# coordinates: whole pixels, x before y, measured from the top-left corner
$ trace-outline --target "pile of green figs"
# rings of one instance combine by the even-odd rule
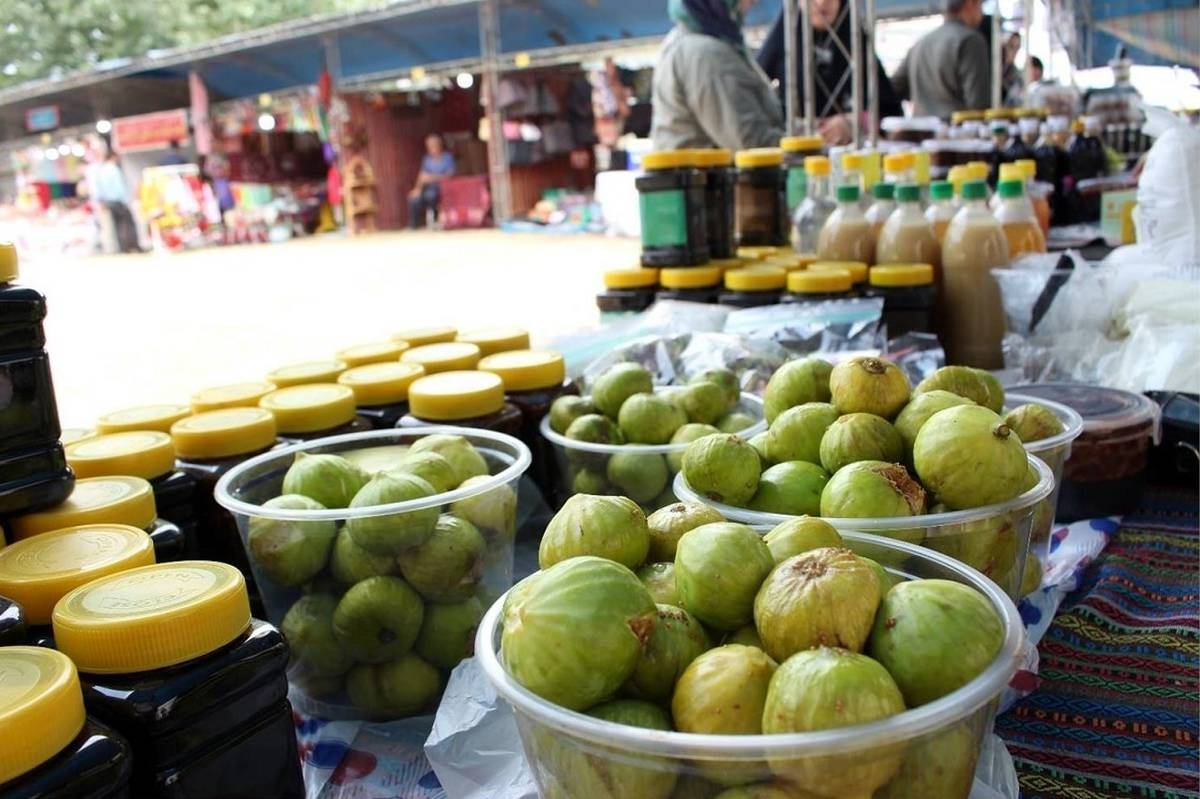
[[[880,357],[854,357],[835,366],[813,357],[788,362],[773,374],[765,389],[764,408],[769,429],[747,440],[733,434],[710,434],[691,443],[681,460],[684,475],[692,490],[716,502],[768,513],[843,518],[893,518],[972,509],[1006,502],[1035,487],[1041,476],[1031,465],[1022,444],[1061,433],[1064,426],[1052,410],[1036,404],[1020,405],[1001,417],[1005,391],[987,371],[960,366],[941,367],[913,388],[901,368]],[[941,551],[976,568],[1014,594],[1025,593],[1040,584],[1040,565],[1017,563],[1022,538],[1029,535],[1029,512],[1024,510],[927,532],[920,524],[883,533]],[[1023,572],[1038,583],[1020,584]]]
[[[686,385],[655,388],[651,373],[638,363],[620,362],[606,369],[591,382],[589,396],[562,396],[552,404],[549,413],[550,428],[568,439],[587,444],[618,445],[684,445],[713,433],[737,433],[758,424],[758,419],[737,409],[741,395],[739,376],[728,369],[711,369],[694,375]],[[667,455],[630,450],[612,455],[565,447],[567,493],[626,495],[650,511],[675,501],[671,488],[672,476],[679,471],[682,453]]]
[[[614,723],[649,729],[713,735],[787,734],[839,729],[881,720],[937,700],[972,681],[997,659],[1005,636],[1003,621],[991,602],[974,588],[947,580],[906,578],[851,550],[831,524],[813,517],[790,519],[763,535],[700,504],[674,503],[645,517],[636,503],[624,497],[574,495],[549,524],[539,548],[539,571],[517,584],[505,598],[501,619],[500,660],[514,680],[549,703]],[[897,741],[847,754],[682,761],[575,740],[554,730],[526,729],[525,744],[544,796],[578,799],[902,799],[965,799],[970,792],[985,714],[976,713],[914,741]]]
[[[247,526],[246,549],[271,614],[288,640],[292,660],[288,675],[310,698],[336,703],[352,703],[369,719],[393,719],[430,711],[440,695],[446,673],[473,651],[474,633],[486,607],[510,581],[517,498],[510,486],[500,485],[449,504],[398,513],[354,516],[346,520],[290,520],[253,516]],[[308,511],[339,508],[358,509],[422,499],[491,481],[487,460],[464,436],[433,433],[404,446],[373,447],[340,455],[298,453],[282,479],[282,494],[263,503],[263,508]]]

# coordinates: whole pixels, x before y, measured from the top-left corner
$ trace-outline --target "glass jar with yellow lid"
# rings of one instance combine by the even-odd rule
[[[852,279],[849,272],[841,269],[815,270],[811,269],[789,273],[787,277],[787,291],[781,299],[782,303],[808,304],[834,300],[851,298]]]
[[[423,345],[455,341],[458,333],[457,328],[449,326],[431,326],[427,327],[411,328],[392,334],[392,340],[403,342],[410,347],[419,347]]]
[[[33,646],[0,647],[0,673],[12,676],[11,688],[0,693],[0,717],[7,744],[4,756],[0,760],[0,796],[13,799],[130,799],[131,747],[118,732],[87,714],[77,669],[69,657],[52,649]]]
[[[818,260],[816,253],[781,252],[762,261],[762,265],[780,268],[787,272],[802,270]]]
[[[642,247],[641,264],[650,267],[691,266],[709,261],[707,218],[705,211],[706,174],[696,167],[695,150],[665,150],[645,154],[641,164],[644,173],[634,181],[638,192]]]
[[[134,751],[130,796],[153,798],[224,799],[235,796],[303,799],[305,794],[286,679],[288,647],[278,629],[251,617],[246,585],[237,568],[208,561],[188,561],[145,566],[98,578],[66,594],[54,608],[53,627],[58,649],[76,664],[87,712],[122,733]]]
[[[778,304],[785,286],[787,274],[782,268],[764,265],[755,266],[727,271],[724,276],[724,289],[719,296],[719,304],[738,308],[747,308]]]
[[[851,292],[853,296],[859,295],[867,283],[869,275],[869,268],[867,262],[850,260],[817,260],[810,264],[807,271],[814,272],[831,271],[843,271],[850,275],[852,283]]]
[[[805,168],[805,159],[811,156],[825,156],[824,140],[819,136],[789,136],[780,139],[780,148],[783,154],[783,165],[786,172],[786,205],[789,220],[805,196],[807,178]]]
[[[413,427],[425,425],[449,424],[486,429],[519,437],[523,420],[521,410],[506,400],[503,381],[500,376],[492,372],[478,371],[451,371],[420,377],[409,386],[409,413],[401,418],[396,427]]]
[[[494,327],[459,333],[456,340],[478,346],[481,357],[507,351],[530,349],[530,337],[528,331],[515,327]]]
[[[105,434],[141,430],[150,430],[164,432],[169,432],[172,425],[177,421],[191,414],[190,406],[174,404],[158,404],[132,407],[107,413],[96,420],[95,431],[99,434]]]
[[[403,415],[408,412],[408,390],[412,383],[425,374],[424,367],[419,364],[402,363],[397,361],[369,364],[349,369],[338,377],[338,383],[349,387],[354,393],[357,416],[369,423],[372,429],[392,429]]]
[[[190,543],[194,541],[196,531],[195,500],[197,484],[193,476],[176,468],[175,449],[169,434],[157,431],[130,431],[96,436],[66,446],[66,453],[68,461],[78,478],[127,475],[143,478],[150,482],[158,515],[178,526]]]
[[[788,251],[787,248],[774,246],[739,246],[736,253],[737,257],[747,261],[761,261],[780,253]]]
[[[273,370],[266,375],[266,380],[279,388],[316,383],[333,383],[339,374],[349,367],[345,360],[329,360],[311,361],[287,365]]]
[[[934,266],[927,263],[910,263],[874,266],[870,270],[869,283],[864,296],[883,298],[883,320],[886,324],[888,337],[893,338],[910,332],[935,333],[936,286]]]
[[[342,349],[335,354],[336,360],[343,362],[349,367],[361,366],[374,363],[396,361],[404,351],[408,349],[410,345],[403,341],[390,340],[356,345]]]
[[[279,389],[266,395],[260,400],[259,407],[269,411],[275,416],[276,430],[281,441],[293,443],[349,433],[362,432],[372,429],[370,423],[356,415],[356,403],[354,391],[348,386],[337,383],[312,383]]]
[[[723,275],[720,269],[708,266],[688,268],[664,268],[659,271],[659,282],[661,287],[656,294],[656,300],[676,300],[705,303],[716,303]]]
[[[263,396],[279,388],[276,384],[263,381],[248,382],[216,386],[200,390],[193,394],[190,400],[190,406],[193,413],[200,413],[208,411],[239,407],[256,407]]]
[[[655,295],[659,285],[659,270],[655,268],[632,268],[605,271],[603,279],[605,290],[595,296],[602,320],[619,318],[644,311],[654,303]]]
[[[427,375],[450,371],[466,371],[475,369],[481,356],[480,348],[473,343],[455,341],[424,345],[407,350],[400,358],[402,363],[418,364],[423,367]]]
[[[738,246],[767,246],[782,247],[788,243],[788,223],[786,196],[786,176],[783,170],[783,152],[777,148],[760,148],[740,151],[734,156],[737,169],[735,195],[735,233]]]
[[[198,536],[186,536],[177,524],[159,517],[151,484],[143,478],[129,475],[112,475],[78,479],[68,498],[55,507],[12,518],[10,532],[13,541],[21,541],[64,528],[93,524],[130,525],[148,534],[153,545],[157,562],[166,562],[193,556],[198,549]]]
[[[705,212],[707,227],[707,240],[710,259],[728,259],[735,255],[734,230],[734,184],[733,159],[731,151],[726,149],[699,149],[694,151],[696,166],[705,174]]]

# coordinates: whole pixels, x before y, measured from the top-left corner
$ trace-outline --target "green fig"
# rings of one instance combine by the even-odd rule
[[[967,799],[971,793],[979,752],[979,739],[967,723],[961,722],[924,738],[909,748],[895,777],[875,794],[876,799],[913,799],[917,797],[938,797],[942,799]]]
[[[269,580],[281,586],[297,586],[309,581],[325,567],[337,532],[336,522],[332,520],[299,521],[255,516],[249,519],[246,544],[253,565]],[[261,506],[266,509],[313,511],[326,509],[318,502],[300,494],[285,494],[267,501]]]
[[[432,535],[439,513],[437,505],[425,508],[372,516],[356,516],[348,520],[345,526],[355,544],[375,554],[396,554],[420,544]],[[355,496],[350,505],[351,509],[365,508],[433,497],[437,492],[427,481],[413,475],[386,473],[376,474]]]
[[[765,430],[750,438],[748,442],[757,452],[760,458],[761,466],[764,470],[773,464],[773,461],[769,458],[768,449],[769,432]]]
[[[754,598],[761,584],[775,564],[768,547],[754,530],[742,524],[722,522],[700,526],[684,534],[678,543],[675,560],[675,579],[681,606],[707,625],[716,629],[730,631],[749,623],[753,617]]]
[[[387,575],[397,570],[397,566],[394,557],[390,555],[379,555],[357,545],[353,540],[345,526],[336,536],[330,560],[330,570],[335,581],[343,586],[349,586],[371,577]]]
[[[689,383],[710,382],[721,388],[725,399],[725,411],[730,411],[737,405],[740,399],[741,389],[740,381],[736,373],[730,370],[722,368],[717,368],[704,371],[690,378]]]
[[[843,547],[843,539],[834,527],[822,519],[805,515],[798,518],[790,519],[779,524],[767,533],[764,540],[777,564],[797,555],[813,550],[828,547]]]
[[[436,669],[416,655],[409,653],[386,663],[358,665],[351,670],[346,681],[347,692],[352,702],[373,718],[382,719],[398,718],[416,715],[433,705],[440,691],[440,675]]]
[[[1004,405],[1006,397],[1004,389],[997,378],[986,370],[980,369],[974,369],[977,375],[984,384],[988,391],[988,399],[984,406],[995,412],[1000,414]]]
[[[757,491],[747,506],[751,509],[767,513],[795,515],[819,514],[821,493],[829,478],[828,474],[819,466],[803,461],[791,461],[777,464],[765,470],[760,477]]]
[[[894,426],[902,439],[905,462],[911,465],[913,445],[922,426],[936,413],[951,407],[973,404],[971,400],[948,391],[936,389],[915,394],[895,418]]]
[[[674,575],[674,562],[669,562],[646,563],[637,571],[637,575],[658,605],[678,605],[678,595]]]
[[[722,432],[711,424],[688,423],[680,427],[673,435],[669,443],[673,445],[689,444],[705,436]],[[682,461],[684,453],[680,452],[672,452],[667,455],[668,465],[672,473],[678,473],[682,468]]]
[[[933,390],[944,390],[966,398],[978,405],[987,408],[991,398],[991,393],[988,386],[980,376],[980,371],[967,366],[946,366],[940,368],[920,382],[914,390],[915,395]]]
[[[830,388],[833,404],[843,413],[870,413],[890,421],[908,401],[911,391],[910,383],[902,370],[892,362],[877,357],[856,357],[835,366],[830,376]]]
[[[290,608],[284,618],[280,628],[287,641],[292,660],[299,664],[303,674],[321,677],[339,676],[349,670],[354,664],[354,659],[339,642],[333,630],[333,615],[338,602],[337,598],[327,594],[308,594],[299,598]]]
[[[726,433],[739,433],[754,426],[757,420],[750,414],[739,412],[731,412],[718,419],[716,424],[719,431]]]
[[[598,407],[589,398],[572,395],[559,396],[551,405],[549,413],[551,429],[560,434],[565,434],[570,425],[581,416],[601,413]]]
[[[515,536],[516,524],[517,498],[515,492],[507,485],[498,485],[485,492],[453,502],[450,507],[450,513],[473,524],[489,542],[496,541],[511,542]],[[473,488],[478,485],[490,482],[492,477],[480,475],[468,478],[458,487],[462,489]]]
[[[647,518],[650,540],[648,559],[652,561],[674,561],[678,541],[688,531],[705,524],[725,521],[724,517],[715,509],[697,503],[677,502],[658,509]]]
[[[410,450],[403,460],[390,472],[394,474],[408,474],[422,478],[432,486],[436,493],[444,493],[454,490],[460,482],[458,473],[449,460],[433,451],[415,452]]]
[[[414,645],[414,652],[435,667],[451,670],[462,660],[473,655],[475,632],[484,612],[478,598],[472,597],[464,601],[446,604],[434,603],[427,604],[420,631]]]
[[[349,588],[339,601],[332,617],[333,631],[338,640],[355,659],[367,663],[380,663],[395,659],[409,652],[418,635],[424,615],[424,607],[419,595],[401,578],[390,576],[378,576],[366,579]]]
[[[860,461],[900,462],[904,455],[903,442],[897,430],[883,418],[867,413],[851,413],[840,417],[827,428],[821,440],[819,451],[821,464],[828,473],[832,474],[848,464]]]
[[[624,687],[631,696],[655,702],[669,702],[677,680],[690,663],[710,647],[707,634],[699,622],[682,608],[666,604],[658,604],[654,630],[644,646],[633,673]]]
[[[819,515],[830,518],[884,518],[900,516],[916,516],[925,513],[925,492],[921,485],[911,478],[904,466],[876,461],[861,461],[846,466],[833,475],[822,491]]]
[[[487,549],[486,543],[477,528],[469,522],[446,513],[437,520],[433,534],[419,545],[398,555],[399,569],[405,580],[425,598],[433,602],[459,602],[467,599],[475,593],[483,573],[483,559]]]
[[[679,394],[679,402],[686,414],[688,422],[713,425],[726,414],[727,407],[727,397],[723,389],[714,383],[706,381],[692,382]]]
[[[1020,495],[1028,475],[1028,459],[1021,442],[996,413],[979,406],[957,406],[935,413],[921,428],[914,445],[913,463],[921,482],[951,510],[962,510],[1004,502]]]
[[[725,639],[722,641],[722,645],[731,644],[737,644],[745,646],[753,646],[766,652],[757,630],[753,624],[748,624],[726,635]]]
[[[414,441],[408,452],[413,455],[427,452],[439,455],[446,459],[454,470],[455,476],[452,480],[455,487],[469,478],[488,475],[489,469],[486,460],[468,439],[460,435],[446,434],[431,434]]]
[[[666,488],[670,477],[666,462],[661,454],[627,451],[613,454],[608,461],[606,472],[607,480],[623,495],[639,503],[649,502]]]
[[[827,403],[807,403],[784,410],[768,428],[766,448],[769,462],[776,463],[798,460],[820,465],[820,444],[825,432],[839,417],[838,409]]]
[[[622,362],[610,366],[593,381],[591,388],[591,399],[604,415],[617,420],[621,408],[629,397],[639,394],[646,394],[653,391],[653,379],[649,371],[639,364],[628,362]]]
[[[341,456],[330,454],[313,454],[299,451],[283,478],[282,493],[286,495],[302,495],[314,500],[325,508],[347,508],[357,493],[367,482],[369,477],[363,469]]]
[[[692,489],[713,500],[743,507],[753,496],[757,488],[761,470],[760,460],[756,451],[736,435],[718,434],[704,437],[692,443],[688,448],[683,459],[683,475]]]
[[[1026,444],[1055,436],[1064,432],[1065,426],[1054,412],[1044,406],[1033,403],[1029,403],[1015,407],[1004,416],[1004,423]]]
[[[814,357],[810,357],[785,363],[770,377],[764,392],[764,412],[768,424],[772,424],[776,417],[788,409],[806,403],[828,403],[831,397],[830,386],[830,378],[833,367],[827,362]]]
[[[687,417],[672,403],[653,394],[636,394],[628,399],[622,406],[618,419],[618,425],[626,442],[653,445],[660,445],[669,443],[676,431],[688,422]]]
[[[649,548],[649,534],[646,518],[640,507],[629,498],[576,494],[568,499],[546,527],[539,548],[539,566],[544,569],[567,559],[583,555],[592,555],[611,559],[635,570],[645,561]]]
[[[672,697],[671,708],[675,726],[681,732],[708,734],[736,734],[757,735],[763,732],[763,709],[771,679],[778,665],[764,652],[754,647],[731,644],[710,649],[694,659],[679,678]]]

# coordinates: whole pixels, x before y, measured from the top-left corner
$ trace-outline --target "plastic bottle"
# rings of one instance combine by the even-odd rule
[[[856,187],[862,194],[863,178],[863,160],[861,154],[852,152],[841,154],[841,176],[837,186],[850,185]]]
[[[925,216],[930,225],[935,238],[940,245],[944,237],[946,229],[957,210],[954,200],[954,187],[949,181],[936,181],[930,185],[930,204],[925,212]]]
[[[1004,232],[1009,252],[1010,259],[1014,260],[1027,253],[1044,253],[1046,249],[1045,239],[1033,208],[1025,194],[1023,182],[1019,180],[1004,180],[999,184],[997,195],[1000,199],[1000,206],[995,210],[995,215]]]
[[[947,362],[987,369],[1000,368],[1003,364],[1001,344],[1005,326],[1005,319],[998,286],[990,269],[1007,265],[1009,261],[1007,242],[1003,230],[986,206],[987,186],[979,181],[969,181],[963,185],[963,206],[948,225],[942,247],[942,290],[939,317],[941,321],[941,339],[946,349]]]
[[[836,207],[831,197],[830,188],[830,162],[828,158],[820,156],[811,156],[805,159],[806,187],[805,197],[797,208],[792,221],[792,243],[795,251],[804,254],[815,254],[821,229]]]
[[[916,155],[912,152],[891,153],[883,158],[884,181],[897,185],[915,182]]]
[[[820,260],[845,261],[859,261],[869,264],[874,263],[874,239],[871,234],[870,224],[859,206],[859,189],[852,185],[842,185],[836,190],[837,207],[826,221],[819,234],[817,252]]]
[[[949,171],[947,181],[952,185],[952,205],[956,211],[961,206],[961,192],[963,184],[969,179],[969,173],[966,165],[953,166]]]
[[[940,260],[938,243],[931,226],[921,208],[919,187],[914,182],[897,187],[897,207],[885,222],[878,236],[875,264],[926,263],[932,265],[936,271]]]
[[[1064,181],[1064,192],[1074,199],[1079,221],[1097,221],[1100,215],[1100,195],[1083,196],[1078,193],[1077,186],[1081,181],[1101,176],[1106,172],[1106,156],[1100,137],[1102,125],[1097,117],[1086,117],[1076,127],[1077,131],[1067,150],[1069,175]]]
[[[1008,142],[1003,151],[1003,162],[1011,163],[1032,157],[1032,145],[1026,142],[1025,136],[1028,122],[1032,122],[1035,132],[1037,125],[1036,120],[1021,120],[1017,133],[1011,135]],[[1032,135],[1036,137],[1036,132]]]
[[[895,195],[896,184],[888,182],[875,183],[872,189],[872,193],[874,200],[865,212],[865,216],[872,226],[872,235],[877,238],[881,229],[888,218],[896,208]]]
[[[1020,173],[1025,189],[1026,195],[1030,201],[1044,236],[1048,235],[1051,212],[1046,185],[1036,183],[1036,162],[1032,159],[1024,159],[1014,162]]]

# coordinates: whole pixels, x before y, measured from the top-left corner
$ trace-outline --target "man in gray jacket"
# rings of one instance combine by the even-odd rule
[[[982,0],[945,0],[944,23],[920,39],[907,54],[891,81],[900,99],[912,99],[914,116],[931,116],[947,119],[956,111],[986,109],[990,101],[990,58],[986,41],[978,29],[983,19]]]

